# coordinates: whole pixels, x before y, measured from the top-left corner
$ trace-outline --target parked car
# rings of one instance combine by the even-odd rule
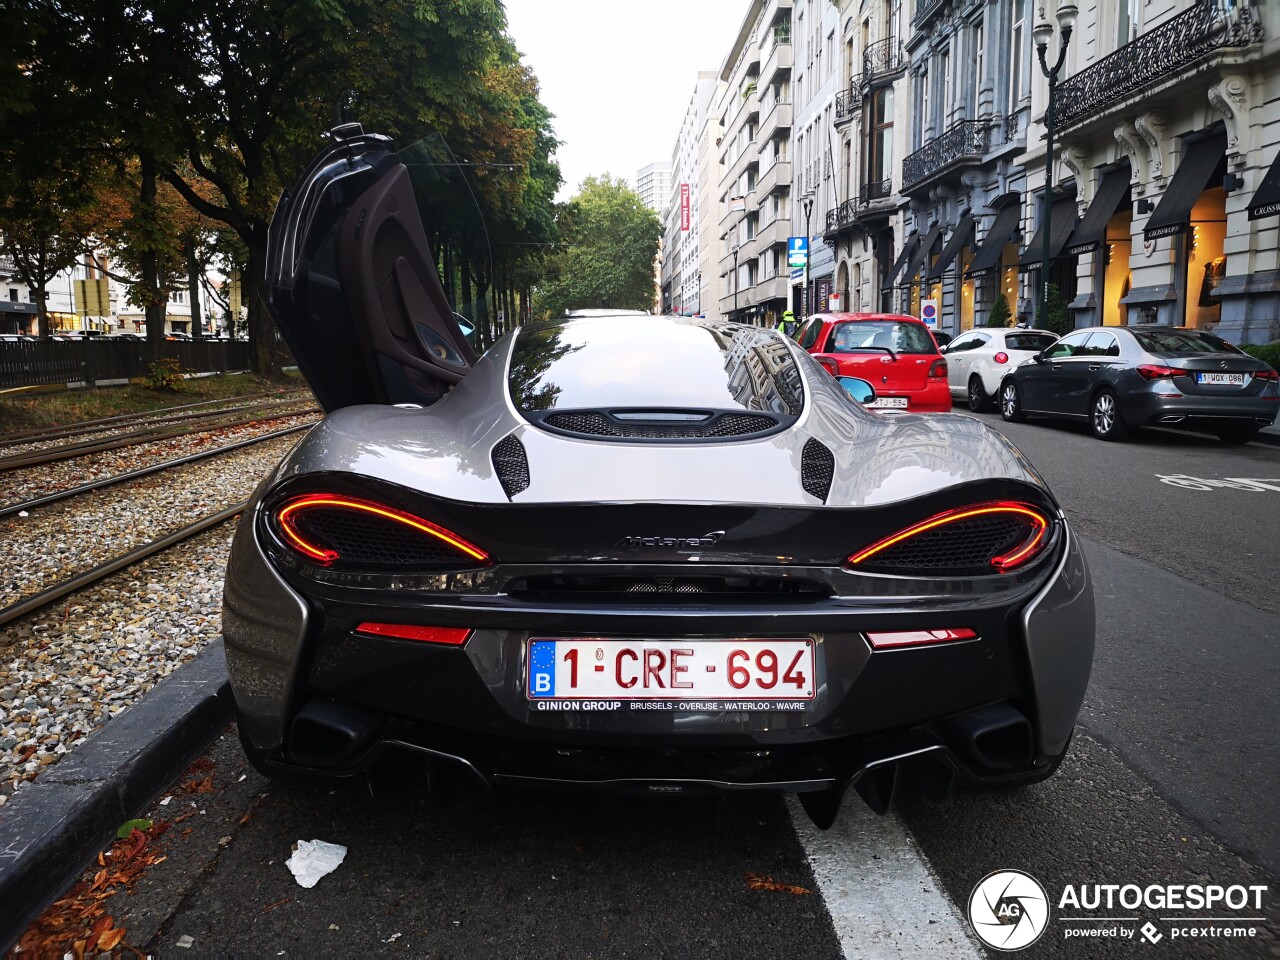
[[[980,412],[991,408],[1005,374],[1018,364],[1052,345],[1059,338],[1051,331],[1017,328],[980,328],[962,334],[942,349],[948,364],[948,382],[952,398],[965,398],[970,410]]]
[[[999,393],[1003,419],[1018,420],[1030,415],[1087,420],[1100,440],[1122,440],[1132,428],[1153,425],[1185,428],[1214,433],[1227,443],[1247,443],[1261,428],[1274,422],[1280,409],[1280,378],[1271,366],[1246,354],[1218,336],[1193,328],[1147,325],[1125,327],[1095,327],[1076,330],[1006,374]]]
[[[905,315],[858,313],[833,313],[814,315],[799,332],[798,343],[834,376],[847,376],[864,379],[873,384],[877,397],[869,406],[913,412],[949,412],[953,404],[947,382],[947,364],[927,326],[917,318]]]
[[[954,338],[952,334],[930,327],[930,332],[940,349],[951,343]]]
[[[238,729],[249,761],[269,776],[354,776],[388,752],[406,752],[491,785],[670,794],[725,790],[798,791],[811,817],[829,826],[849,785],[883,811],[901,764],[932,763],[947,777],[1000,785],[1048,777],[1064,756],[1089,677],[1095,616],[1088,573],[1074,531],[1043,481],[1002,435],[970,416],[885,417],[866,411],[844,388],[875,396],[866,380],[840,384],[779,332],[745,325],[612,311],[537,321],[507,334],[478,358],[451,310],[412,189],[447,172],[440,152],[394,154],[388,140],[345,127],[280,202],[270,225],[265,300],[326,414],[261,485],[245,510],[228,559],[223,626]],[[916,363],[914,326],[892,348],[898,364]],[[456,225],[458,189],[433,188]]]

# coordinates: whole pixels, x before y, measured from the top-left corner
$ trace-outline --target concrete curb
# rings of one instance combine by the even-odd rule
[[[1273,446],[1280,446],[1280,428],[1274,427],[1263,428],[1254,439],[1254,441]]]
[[[219,639],[158,684],[146,697],[120,714],[28,786],[18,791],[0,811],[0,953],[7,953],[38,913],[70,884],[110,841],[119,825],[145,809],[219,733],[231,717],[231,699],[223,646]]]

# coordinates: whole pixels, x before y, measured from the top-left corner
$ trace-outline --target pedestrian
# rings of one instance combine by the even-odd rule
[[[782,332],[789,337],[793,337],[797,327],[797,323],[792,310],[786,309],[783,313],[776,326],[777,330]]]

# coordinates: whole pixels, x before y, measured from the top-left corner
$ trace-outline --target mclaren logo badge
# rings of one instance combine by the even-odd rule
[[[680,537],[646,536],[629,535],[622,538],[614,545],[618,548],[660,548],[683,550],[697,550],[715,545],[724,535],[725,531],[720,530],[707,533],[700,537]]]

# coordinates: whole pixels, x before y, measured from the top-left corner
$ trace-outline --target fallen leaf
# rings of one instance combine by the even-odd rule
[[[97,946],[98,951],[110,951],[115,949],[122,941],[126,933],[126,928],[115,928],[99,939]]]
[[[748,888],[754,890],[764,890],[774,892],[785,892],[797,895],[805,895],[812,894],[812,890],[796,885],[779,882],[770,877],[747,873],[745,876]]]
[[[153,825],[152,821],[148,819],[135,819],[124,822],[116,831],[116,837],[121,839],[128,838],[133,830],[145,831],[150,829]]]
[[[264,913],[268,912],[288,903],[292,903],[292,898],[287,897],[261,908],[261,912]]]

